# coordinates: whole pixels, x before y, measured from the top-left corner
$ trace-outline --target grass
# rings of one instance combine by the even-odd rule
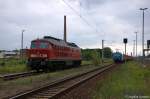
[[[28,69],[25,63],[26,62],[19,59],[4,59],[6,60],[0,59],[0,74],[4,74],[13,73],[23,72],[28,71]],[[82,61],[82,65],[92,65],[93,64],[92,61]],[[3,62],[5,62],[5,65],[2,65]]]
[[[5,59],[5,65],[1,66],[3,65],[0,65],[0,74],[4,74],[13,73],[23,72],[28,71],[28,69],[24,61],[23,63],[21,60],[17,59]],[[82,61],[82,65],[89,65],[93,63],[90,61]],[[0,64],[4,62],[2,61],[4,60],[0,59]]]
[[[133,99],[132,97],[136,96],[139,97],[146,96],[150,98],[150,68],[145,68],[140,65],[136,62],[132,61],[134,62],[129,62],[126,64],[121,65],[118,69],[113,72],[107,75],[109,76],[103,80],[104,81],[98,82],[97,87],[92,93],[93,99],[129,99],[129,97]]]
[[[8,65],[9,66],[0,67],[0,74],[13,73],[23,72],[27,71],[27,68],[25,64],[23,64],[21,65],[10,66]]]
[[[92,69],[97,68],[96,66],[90,66],[92,65],[86,66],[87,65],[83,66],[80,66],[82,67],[68,69],[55,71],[54,72],[46,73],[45,73],[38,75],[27,77],[22,79],[22,78],[11,81],[6,82],[9,84],[10,84],[10,83],[15,85],[19,85],[17,84],[21,85],[24,84],[22,85],[26,84],[29,85],[27,84],[31,84],[35,82],[39,82],[44,81],[55,78],[64,77],[64,76],[77,74],[82,72],[85,71]]]
[[[92,61],[83,60],[81,64],[82,65],[91,65],[92,63]]]
[[[28,71],[27,67],[26,66],[25,61],[24,61],[17,59],[8,59],[2,60],[1,58],[0,63],[1,63],[0,68],[0,74],[12,73],[23,72]],[[5,64],[3,66],[2,64],[5,60]]]
[[[93,60],[82,60],[82,65],[95,65],[95,66],[102,65],[102,63],[101,62],[96,65],[94,63]],[[107,64],[113,63],[113,60],[110,58],[104,58],[104,63],[106,64],[109,63]],[[101,59],[98,60],[101,61]]]

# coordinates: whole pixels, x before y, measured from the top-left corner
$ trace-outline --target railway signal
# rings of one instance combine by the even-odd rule
[[[128,39],[126,37],[125,39],[124,37],[123,42],[125,45],[125,57],[126,55],[126,44],[128,43]],[[125,58],[125,62],[126,64],[126,60]]]
[[[125,56],[126,54],[126,44],[128,43],[128,39],[126,37],[125,39],[124,37],[123,42],[125,45]]]

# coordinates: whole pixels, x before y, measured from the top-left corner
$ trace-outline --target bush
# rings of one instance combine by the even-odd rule
[[[95,49],[91,54],[93,64],[95,65],[99,65],[101,62],[100,55]]]

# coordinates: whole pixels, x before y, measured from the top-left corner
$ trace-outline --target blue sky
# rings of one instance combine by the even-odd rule
[[[45,35],[50,35],[59,38],[63,38],[63,16],[67,14],[67,41],[74,42],[82,48],[101,48],[101,40],[104,39],[105,41],[105,46],[110,46],[115,52],[115,49],[120,49],[120,51],[124,51],[124,46],[122,42],[123,38],[127,37],[129,40],[127,51],[129,54],[133,49],[133,41],[135,38],[134,32],[137,31],[138,33],[138,52],[140,55],[141,47],[141,31],[142,13],[138,8],[145,7],[150,7],[150,1],[148,0],[0,0],[0,35],[1,33],[0,40],[0,49],[9,50],[16,49],[20,49],[21,33],[22,29],[25,29],[24,36],[24,47],[30,47],[30,41],[34,39],[43,37]],[[147,39],[150,39],[150,18],[149,20],[150,14],[150,8],[145,12],[145,44]],[[74,11],[64,3],[64,1],[72,7],[76,11]],[[81,17],[87,21],[85,23]]]

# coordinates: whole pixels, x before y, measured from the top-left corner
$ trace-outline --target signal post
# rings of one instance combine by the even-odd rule
[[[128,40],[129,39],[125,38],[124,37],[123,42],[125,45],[125,56],[126,54],[126,45],[128,41]],[[126,64],[126,60],[125,58],[125,62]]]

